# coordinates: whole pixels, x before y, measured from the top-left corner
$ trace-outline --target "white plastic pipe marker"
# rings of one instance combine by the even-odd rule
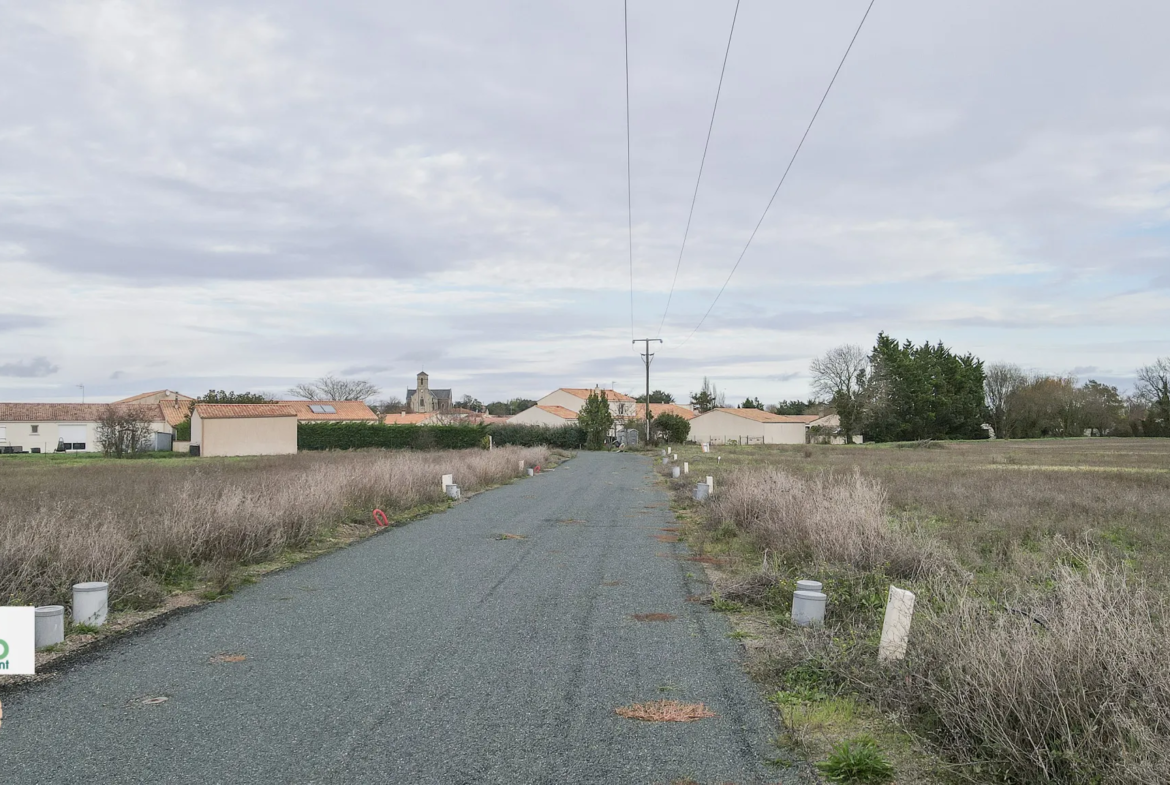
[[[105,623],[108,612],[108,582],[86,582],[73,585],[73,618],[75,623],[82,623],[94,626],[100,626]]]
[[[451,474],[442,475],[441,481],[441,485],[445,491],[446,487],[454,484],[453,475]]]
[[[916,598],[912,592],[890,585],[888,600],[880,641],[878,659],[882,662],[889,662],[903,659],[906,653],[909,633]]]

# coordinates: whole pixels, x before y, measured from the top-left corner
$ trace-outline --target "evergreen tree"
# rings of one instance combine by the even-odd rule
[[[982,362],[970,354],[957,356],[940,343],[915,346],[908,340],[902,344],[880,332],[871,356],[872,376],[868,383],[869,413],[865,430],[867,441],[897,441],[927,439],[974,439],[983,437],[984,403],[984,374]]]
[[[600,450],[604,448],[606,438],[612,429],[614,421],[608,402],[598,389],[591,392],[584,405],[578,414],[578,424],[586,433],[586,448],[592,450]]]
[[[700,392],[691,394],[691,402],[697,412],[702,413],[710,411],[718,407],[720,403],[718,394],[713,384],[711,384],[708,378],[704,376],[702,387]]]

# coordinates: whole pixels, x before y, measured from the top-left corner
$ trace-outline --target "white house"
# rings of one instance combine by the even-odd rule
[[[813,437],[817,442],[838,445],[844,445],[846,441],[844,436],[840,434],[840,420],[839,415],[833,413],[818,417],[809,424],[810,428],[815,427],[823,429],[824,435]],[[851,441],[855,444],[861,444],[863,440],[862,434],[854,434]]]
[[[691,422],[690,439],[696,442],[708,442],[714,444],[725,444],[732,442],[739,444],[806,444],[809,425],[820,418],[816,415],[779,415],[758,409],[718,408],[698,415]]]
[[[607,400],[615,420],[622,420],[636,415],[636,400],[632,397],[611,389],[593,388],[560,388],[536,401],[538,406],[559,406],[578,414],[591,393],[598,392]]]
[[[578,421],[578,412],[559,405],[543,405],[539,404],[508,418],[508,424],[539,425],[557,427],[576,425]]]
[[[0,403],[0,451],[9,452],[49,453],[58,451],[73,452],[98,452],[101,448],[97,438],[98,423],[109,405],[120,409],[132,409],[150,424],[155,433],[171,433],[158,403],[137,404]]]

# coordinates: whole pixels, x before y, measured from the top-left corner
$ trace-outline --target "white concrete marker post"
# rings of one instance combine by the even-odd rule
[[[912,592],[900,589],[892,585],[889,588],[888,601],[880,640],[878,657],[880,662],[890,662],[903,659],[906,653],[910,628],[916,597]]]
[[[519,460],[518,463],[519,470],[522,472],[526,469],[524,460]]]
[[[713,476],[707,476],[706,481],[708,488],[708,493],[713,493]]]
[[[108,582],[86,582],[73,585],[73,619],[75,623],[101,627],[105,622],[108,614]]]
[[[684,461],[683,466],[683,474],[689,474],[689,463]]]
[[[672,478],[677,480],[680,476],[680,467],[674,466],[672,469]]]
[[[56,605],[35,607],[35,648],[39,649],[59,643],[64,642],[64,606]]]
[[[441,476],[441,487],[445,490],[449,486],[454,484],[453,475],[451,474],[446,474]]]
[[[534,473],[534,468],[528,468],[527,471],[527,476],[529,477],[533,477],[535,472]]]

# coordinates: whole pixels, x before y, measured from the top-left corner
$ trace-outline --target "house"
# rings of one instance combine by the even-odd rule
[[[181,401],[192,402],[195,398],[170,390],[160,390],[136,395],[113,402],[119,404],[149,404],[160,403],[163,401],[172,401],[179,402]]]
[[[846,441],[844,436],[840,432],[840,417],[835,413],[820,416],[809,423],[810,427],[810,442],[844,445]],[[851,441],[855,444],[863,444],[863,438],[861,434],[854,434]]]
[[[395,425],[417,425],[428,424],[436,417],[436,413],[432,412],[428,413],[419,413],[407,412],[407,413],[385,414],[382,419],[382,424]]]
[[[321,401],[299,400],[273,401],[287,406],[295,412],[299,422],[379,422],[379,417],[364,401]]]
[[[670,414],[678,416],[688,421],[693,419],[698,415],[691,408],[677,404],[657,403],[650,403],[650,410],[651,418],[656,418],[663,414]],[[636,406],[636,419],[642,421],[646,419],[646,404],[639,402]]]
[[[292,454],[297,453],[297,413],[292,407],[281,403],[249,404],[201,404],[194,404],[191,420],[191,449],[193,453],[198,446],[200,456],[246,456]]]
[[[557,427],[576,425],[578,421],[578,412],[559,405],[545,405],[537,404],[507,419],[509,424],[538,425]]]
[[[698,415],[691,422],[690,439],[696,442],[718,444],[736,443],[741,444],[806,444],[809,425],[819,419],[819,415],[779,415],[758,409],[718,408]]]
[[[80,404],[76,403],[0,403],[0,452],[13,452],[46,453],[59,451],[72,452],[98,452],[102,449],[97,439],[99,423],[110,405],[121,411],[131,411],[150,424],[154,433],[171,433],[158,403],[105,404],[101,403]],[[157,440],[154,449],[169,449],[169,440],[165,447]]]
[[[420,372],[416,379],[417,388],[407,390],[406,399],[406,407],[410,413],[429,413],[451,408],[452,404],[452,389],[429,389],[429,376],[424,372]]]

